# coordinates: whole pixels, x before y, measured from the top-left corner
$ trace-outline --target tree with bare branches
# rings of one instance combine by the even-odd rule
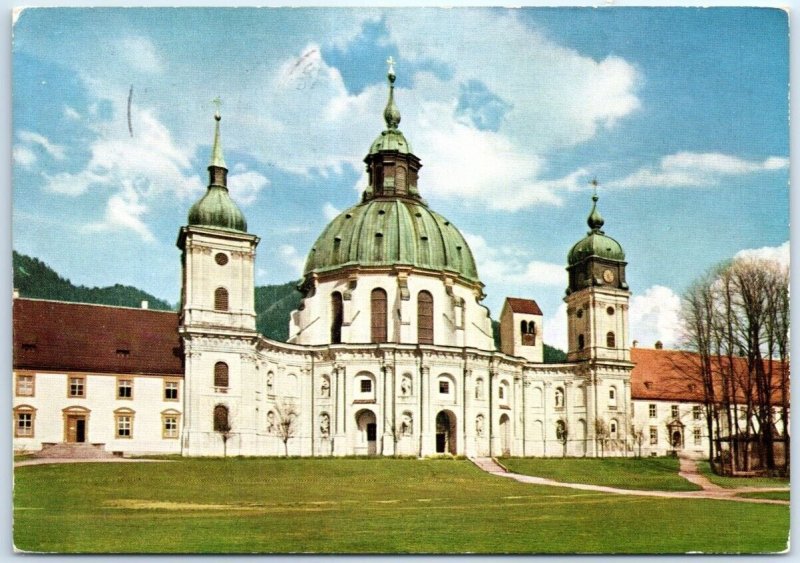
[[[605,448],[608,441],[610,437],[610,432],[609,427],[607,423],[604,419],[600,418],[595,418],[595,437],[600,446],[601,456],[599,457],[603,458],[605,454]]]
[[[285,456],[288,457],[288,441],[296,435],[299,416],[299,410],[293,400],[283,399],[275,403],[275,414],[274,431],[282,441],[284,445]]]

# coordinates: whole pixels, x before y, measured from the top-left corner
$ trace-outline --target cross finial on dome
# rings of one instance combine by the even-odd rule
[[[597,197],[597,188],[600,183],[595,176],[589,183],[589,184],[593,186],[593,195]]]
[[[604,224],[604,220],[597,208],[597,202],[599,198],[597,194],[597,188],[600,183],[595,176],[589,183],[593,188],[593,194],[592,198],[593,204],[592,209],[588,218],[587,223],[591,230],[594,232],[602,233],[601,229]]]
[[[394,88],[394,84],[396,77],[394,69],[395,60],[390,56],[386,61],[389,66],[387,77],[389,82],[389,98],[384,113],[384,118],[388,129],[392,130],[396,130],[401,120],[399,109],[395,104],[393,94]]]

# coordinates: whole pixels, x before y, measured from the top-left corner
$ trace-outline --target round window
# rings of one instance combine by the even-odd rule
[[[228,257],[226,254],[222,253],[217,253],[215,256],[215,260],[218,265],[223,266],[227,264],[228,262]]]
[[[615,312],[615,310],[613,306],[609,306],[607,309],[607,314],[609,315],[613,315]]]

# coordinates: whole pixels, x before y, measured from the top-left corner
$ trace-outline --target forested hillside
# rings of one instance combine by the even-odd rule
[[[134,307],[139,307],[142,300],[147,300],[151,309],[170,310],[176,307],[137,288],[118,284],[108,287],[94,287],[76,286],[67,279],[61,277],[45,263],[35,258],[13,251],[14,286],[22,297],[59,300],[64,301]],[[260,286],[255,288],[256,327],[259,332],[269,338],[280,341],[287,341],[290,313],[298,308],[302,296],[296,288],[297,280],[283,284]],[[544,344],[544,363],[557,363],[566,361],[566,355],[562,350]],[[499,322],[492,321],[496,347],[500,349]]]

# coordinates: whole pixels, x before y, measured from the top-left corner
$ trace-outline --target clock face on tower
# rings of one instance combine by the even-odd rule
[[[611,283],[615,280],[615,276],[613,271],[609,269],[605,269],[603,273],[603,280],[607,283]]]

